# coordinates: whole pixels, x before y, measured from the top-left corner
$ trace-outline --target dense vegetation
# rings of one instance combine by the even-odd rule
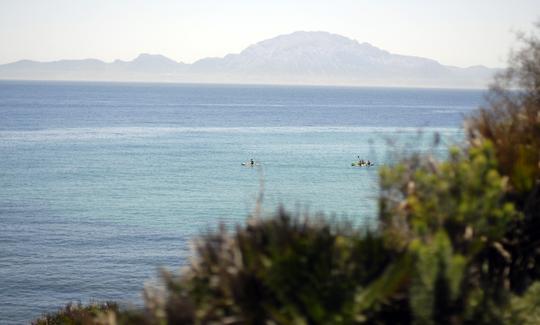
[[[69,305],[64,309],[36,320],[36,324],[123,324],[354,324],[540,324],[540,39],[523,36],[525,47],[512,56],[510,67],[496,79],[489,93],[488,104],[467,120],[467,145],[449,148],[448,160],[437,161],[431,156],[414,155],[380,171],[379,222],[377,230],[355,230],[350,225],[316,219],[293,217],[281,210],[272,218],[251,218],[232,232],[223,229],[203,237],[196,244],[195,261],[181,274],[163,273],[164,290],[146,291],[145,310],[123,311],[113,304],[78,306]]]

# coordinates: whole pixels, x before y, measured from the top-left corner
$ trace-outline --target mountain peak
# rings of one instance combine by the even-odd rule
[[[292,33],[279,35],[275,37],[261,41],[247,48],[246,50],[252,47],[273,45],[278,44],[282,44],[283,46],[292,45],[298,46],[314,44],[326,45],[339,43],[344,44],[358,44],[358,42],[344,36],[323,31],[297,31]]]
[[[262,41],[250,46],[239,54],[244,55],[269,56],[275,57],[276,55],[283,56],[299,55],[311,53],[319,55],[333,55],[337,53],[354,52],[361,52],[365,55],[371,56],[388,54],[387,52],[379,49],[368,43],[361,43],[345,36],[323,31],[297,31],[292,33],[280,35],[273,38]]]
[[[348,42],[355,41],[349,38],[338,34],[332,33],[325,31],[296,31],[291,33],[279,35],[272,39],[283,39],[287,38],[296,40],[313,41],[317,40],[320,41],[339,41]]]
[[[176,64],[177,62],[163,55],[159,54],[155,54],[141,53],[131,62],[136,63],[147,63],[145,62],[152,63],[172,63]]]

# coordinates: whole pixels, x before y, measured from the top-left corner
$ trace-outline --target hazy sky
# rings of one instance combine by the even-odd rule
[[[370,1],[366,0],[298,1],[275,0],[271,1],[211,0],[184,1],[158,0],[0,0],[0,64],[23,59],[46,61],[66,59],[98,58],[109,62],[115,59],[131,60],[140,53],[159,53],[178,61],[189,63],[204,57],[219,56],[240,51],[249,45],[264,39],[299,30],[320,30],[340,34],[363,42],[367,42],[394,53],[428,57],[448,65],[465,66],[481,64],[493,67],[504,66],[509,49],[515,42],[514,31],[532,31],[534,22],[540,20],[540,0],[456,0],[443,2],[435,0],[386,0]]]

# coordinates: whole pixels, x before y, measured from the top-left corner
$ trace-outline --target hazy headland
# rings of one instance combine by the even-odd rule
[[[370,44],[327,32],[304,32],[300,31],[261,41],[236,54],[229,54],[223,57],[203,58],[191,64],[177,62],[160,54],[141,54],[131,61],[116,60],[112,62],[106,62],[95,59],[75,60],[62,60],[51,62],[41,62],[26,60],[0,65],[0,79],[35,80],[131,81],[152,82],[264,84],[321,85],[427,87],[452,88],[486,88],[497,69],[489,68],[479,65],[465,68],[445,65],[432,59],[391,53]]]

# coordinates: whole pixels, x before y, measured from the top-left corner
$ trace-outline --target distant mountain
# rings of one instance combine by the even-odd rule
[[[39,62],[24,60],[8,64],[0,65],[0,79],[133,81],[243,83],[299,84],[386,86],[411,86],[475,88],[485,87],[497,70],[479,66],[461,68],[443,65],[434,60],[418,57],[393,54],[367,43],[363,43],[338,35],[325,32],[295,32],[287,35],[283,35],[254,44],[237,54],[229,54],[222,58],[205,58],[190,64],[180,63],[161,55],[142,54],[130,62],[117,60],[111,63],[93,59],[79,60],[64,60],[52,62]]]

